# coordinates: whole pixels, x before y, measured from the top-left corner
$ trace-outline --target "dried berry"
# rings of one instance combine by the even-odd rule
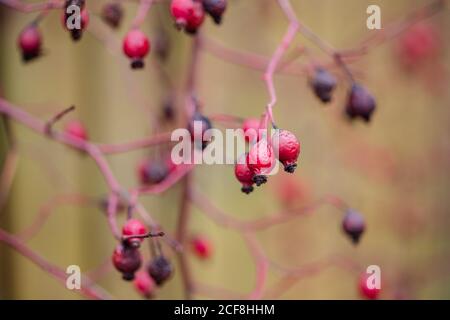
[[[113,28],[117,28],[119,27],[123,17],[123,8],[121,4],[117,2],[112,2],[104,5],[102,9],[102,13],[101,14],[103,21]]]
[[[157,184],[163,181],[167,176],[170,172],[168,167],[167,162],[155,160],[155,161],[145,160],[140,163],[138,167],[138,174],[141,184],[146,185],[150,185]]]
[[[254,174],[253,172],[249,167],[247,163],[248,157],[247,159],[247,154],[244,154],[235,165],[235,175],[238,180],[242,185],[241,191],[244,193],[248,194],[252,192],[254,188],[253,187],[254,182],[253,181]]]
[[[195,148],[202,150],[204,150],[210,142],[211,138],[209,130],[213,127],[209,119],[200,113],[199,112],[195,112],[190,122],[189,121],[188,129],[191,135],[191,139],[194,143]]]
[[[148,267],[148,272],[149,274],[154,280],[157,285],[160,286],[169,279],[173,272],[173,270],[172,266],[170,262],[167,258],[162,255],[160,255],[152,260],[149,264]]]
[[[220,24],[222,20],[222,17],[226,9],[227,5],[227,0],[202,0],[204,9],[213,19],[216,24]]]
[[[284,170],[287,172],[292,173],[294,172],[297,166],[297,160],[300,153],[300,144],[295,135],[289,131],[285,130],[279,130],[273,139],[273,146],[275,153],[279,160],[284,166]]]
[[[119,244],[113,253],[112,260],[114,265],[117,270],[121,272],[124,280],[130,281],[134,279],[134,275],[136,271],[140,268],[142,262],[141,255],[138,249],[130,246]]]
[[[346,234],[350,237],[354,244],[358,244],[362,235],[365,230],[365,222],[363,216],[359,213],[351,209],[349,209],[344,217],[342,224],[343,229]]]
[[[267,182],[267,176],[272,170],[275,164],[275,159],[274,152],[272,146],[268,143],[267,139],[263,139],[259,141],[259,142],[252,146],[247,156],[247,162],[248,166],[254,175],[252,179],[255,184],[259,186]]]
[[[374,111],[376,107],[376,103],[374,97],[368,92],[366,88],[358,84],[354,84],[351,89],[348,98],[346,109],[346,113],[349,118],[352,119],[359,117],[363,119],[367,122],[369,122]]]
[[[336,86],[336,80],[333,75],[329,73],[329,72],[322,68],[316,68],[314,75],[310,81],[310,84],[316,95],[322,102],[326,103],[330,102],[332,97],[332,93]]]

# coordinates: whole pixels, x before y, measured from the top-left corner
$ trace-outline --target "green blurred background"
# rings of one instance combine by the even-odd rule
[[[375,264],[382,268],[384,289],[381,298],[450,299],[449,193],[450,183],[450,117],[447,73],[449,68],[449,10],[430,19],[442,31],[443,51],[438,71],[430,67],[414,73],[405,72],[394,53],[395,40],[387,42],[351,66],[356,75],[376,96],[378,108],[369,126],[359,122],[351,124],[342,117],[347,85],[342,76],[332,104],[324,107],[311,92],[305,77],[279,75],[275,78],[279,101],[274,111],[279,126],[293,131],[302,142],[302,155],[295,179],[306,185],[312,198],[335,193],[366,216],[368,228],[359,246],[355,247],[341,234],[339,216],[334,209],[325,206],[311,214],[257,234],[269,257],[282,266],[293,267],[335,255],[346,256],[364,266]],[[19,32],[36,14],[23,14],[0,6],[0,87],[2,96],[42,119],[48,119],[57,111],[74,104],[78,108],[58,125],[77,118],[84,122],[94,142],[125,142],[151,134],[167,92],[160,75],[152,62],[156,57],[151,54],[143,71],[132,72],[120,51],[113,52],[87,31],[80,43],[73,43],[61,27],[60,12],[52,12],[41,24],[45,53],[38,61],[23,65],[15,42]],[[107,192],[103,179],[90,159],[33,133],[19,124],[10,123],[18,148],[18,165],[6,205],[0,212],[0,227],[14,233],[20,233],[31,223],[42,205],[57,195],[79,193],[99,198]],[[29,241],[29,246],[60,267],[78,264],[84,273],[93,270],[109,259],[115,243],[102,212],[94,206],[59,206],[38,235]],[[268,100],[261,72],[234,65],[202,52],[200,58],[197,94],[207,115],[222,113],[244,117],[259,116]],[[318,34],[338,48],[351,48],[370,32],[366,27],[366,7],[372,3],[381,6],[383,26],[427,1],[291,0],[298,16]],[[274,0],[233,0],[230,4],[222,26],[216,27],[208,18],[202,29],[202,33],[226,46],[270,56],[278,44],[288,24]],[[214,254],[210,262],[188,257],[195,277],[202,282],[246,293],[253,287],[255,267],[239,233],[219,227],[194,208],[190,229],[194,233],[206,234],[214,244]],[[287,176],[281,173],[268,185],[249,196],[242,195],[231,166],[202,166],[195,170],[194,179],[196,186],[224,211],[242,219],[257,218],[282,209],[284,205],[277,197],[277,189]],[[70,291],[16,252],[0,244],[0,298],[27,299],[79,299],[80,295]],[[359,297],[356,287],[358,274],[331,267],[298,282],[280,297],[290,299],[354,299]],[[160,3],[152,8],[143,28],[152,40],[161,21],[170,34],[171,48],[170,56],[164,67],[177,87],[183,86],[190,57],[191,38],[175,31],[166,6]],[[178,185],[162,196],[144,198],[144,205],[169,230],[174,230],[177,219],[180,190]],[[136,186],[135,165],[149,150],[108,157],[112,167],[123,187]],[[122,281],[118,273],[109,268],[98,281],[118,299],[139,298],[132,286]],[[174,279],[158,292],[158,298],[183,298],[178,267]],[[126,3],[126,18],[116,35],[119,44],[138,8],[134,3]],[[8,148],[3,122],[0,132],[0,159],[3,163]],[[313,55],[322,56],[310,42],[299,36],[294,44],[310,46]],[[98,13],[104,1],[87,1],[92,15]],[[277,280],[280,273],[271,270],[268,284]]]

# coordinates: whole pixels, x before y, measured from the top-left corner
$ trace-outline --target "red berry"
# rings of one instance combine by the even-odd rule
[[[213,19],[216,24],[220,24],[222,20],[222,16],[224,13],[226,9],[227,5],[227,0],[202,0],[204,9]]]
[[[380,289],[379,288],[375,288],[369,287],[368,280],[369,275],[365,273],[364,273],[360,276],[358,285],[360,293],[363,298],[369,299],[374,300],[372,299],[377,299],[380,293]]]
[[[129,219],[123,227],[122,231],[122,235],[125,236],[138,236],[147,234],[147,229],[145,225],[140,221],[136,219]],[[131,246],[135,247],[139,247],[141,242],[143,241],[143,238],[130,238],[125,241],[125,243]]]
[[[354,244],[357,244],[365,230],[365,222],[363,216],[357,212],[351,209],[349,209],[344,217],[342,224],[343,229],[346,234],[350,237]]]
[[[244,132],[244,137],[246,141],[252,143],[256,143],[260,139],[262,135],[259,129],[260,127],[260,120],[255,118],[249,118],[243,121],[242,128]]]
[[[248,154],[244,154],[238,161],[235,165],[235,175],[238,180],[242,185],[241,191],[247,194],[251,193],[253,190],[253,183],[254,185],[253,179],[254,175],[253,171],[249,168],[247,161],[248,160],[247,155]]]
[[[138,249],[130,246],[125,246],[121,244],[116,247],[113,253],[112,260],[115,268],[123,274],[123,279],[129,281],[134,279],[134,275],[136,271],[140,268],[142,261],[141,255]]]
[[[22,57],[25,62],[29,61],[39,56],[41,52],[41,44],[42,40],[40,32],[35,24],[32,24],[28,26],[20,33],[18,41],[19,46],[22,52]]]
[[[77,121],[71,121],[66,124],[65,129],[65,133],[72,136],[82,140],[88,140],[88,135],[86,130],[84,126],[81,122]]]
[[[354,84],[351,89],[348,98],[346,109],[346,113],[350,120],[360,117],[367,122],[369,122],[374,111],[376,107],[376,103],[374,97],[368,92],[366,88],[360,85]]]
[[[272,146],[268,143],[267,139],[263,139],[259,141],[259,142],[252,146],[247,156],[247,160],[248,166],[254,175],[252,181],[258,186],[259,186],[267,182],[267,176],[272,170],[275,164],[275,159],[274,152]]]
[[[83,1],[83,5],[79,5],[79,6],[82,10],[80,14],[80,29],[75,28],[73,29],[69,29],[67,24],[68,20],[71,15],[68,14],[65,8],[61,17],[61,20],[64,27],[65,28],[70,31],[72,39],[75,41],[77,41],[81,39],[83,31],[88,25],[89,23],[89,19],[90,19],[88,10],[82,8],[84,7],[84,3]],[[69,3],[70,1],[68,1],[68,5],[66,3],[66,8],[74,3]],[[76,1],[71,1],[73,2],[78,2]]]
[[[157,285],[160,286],[166,282],[171,276],[173,272],[173,269],[171,264],[169,260],[165,257],[161,255],[157,257],[149,263],[148,268],[148,272],[149,274],[154,280]]]
[[[123,9],[120,3],[115,2],[111,2],[104,5],[103,7],[101,16],[104,21],[113,28],[118,28],[122,19],[123,15]]]
[[[164,180],[170,172],[168,167],[168,163],[164,161],[156,161],[144,160],[139,164],[138,169],[138,176],[140,180],[141,184],[146,185],[158,184]]]
[[[336,79],[329,72],[322,68],[317,68],[313,77],[310,81],[310,84],[316,95],[322,102],[327,103],[331,101],[331,95],[336,86]]]
[[[209,239],[204,236],[201,236],[197,235],[191,239],[191,246],[195,255],[200,258],[203,259],[209,259],[212,253],[212,247],[210,242]]]
[[[172,0],[170,10],[173,17],[178,28],[183,28],[188,33],[195,34],[198,28],[200,27],[204,20],[204,12],[202,4],[199,0]]]
[[[277,135],[274,136],[273,141],[273,145],[276,155],[281,163],[283,164],[286,172],[293,173],[297,166],[297,160],[300,153],[300,144],[295,135],[289,131],[285,130],[279,130]]]
[[[150,52],[150,43],[147,37],[141,30],[137,29],[133,29],[128,32],[125,37],[123,41],[123,50],[126,55],[132,60],[131,66],[133,69],[142,68],[144,67],[143,58]]]
[[[153,297],[155,292],[155,287],[156,285],[153,279],[147,272],[143,271],[140,271],[136,273],[135,278],[133,283],[136,290],[144,297],[148,299]]]

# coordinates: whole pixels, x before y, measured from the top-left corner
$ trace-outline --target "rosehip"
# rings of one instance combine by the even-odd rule
[[[22,53],[23,62],[27,62],[33,59],[38,57],[41,53],[41,44],[42,40],[40,32],[35,24],[31,24],[22,31],[19,36],[18,43]]]
[[[115,2],[111,2],[104,5],[102,9],[102,13],[101,14],[103,21],[113,28],[118,28],[122,20],[123,16],[123,9],[120,3]]]
[[[169,170],[166,163],[161,161],[153,161],[145,160],[138,166],[138,174],[141,184],[148,185],[157,184],[161,182],[166,178],[169,173]]]
[[[209,239],[203,236],[196,236],[191,239],[191,246],[193,251],[196,256],[202,259],[209,259],[212,253],[212,247],[210,242]]]
[[[83,31],[89,23],[89,15],[88,11],[84,7],[84,1],[74,0],[70,1],[66,1],[66,5],[62,17],[62,21],[63,25],[66,29],[70,31],[72,39],[75,41],[77,41],[81,39]],[[70,24],[75,23],[76,19],[72,20],[73,19],[72,15],[75,13],[67,13],[67,8],[72,5],[77,5],[81,9],[80,18],[80,28],[76,28],[76,26],[68,26],[68,19],[71,18]]]
[[[273,168],[275,164],[275,159],[274,152],[272,146],[268,143],[267,139],[262,139],[257,143],[252,146],[247,156],[247,162],[248,166],[254,175],[252,179],[255,184],[259,186],[267,182],[267,177],[266,175],[270,173]]]
[[[143,58],[149,53],[150,49],[150,43],[146,35],[142,31],[137,29],[133,29],[128,32],[125,37],[123,41],[123,50],[126,55],[132,60],[131,65],[133,69],[143,68],[144,66]]]
[[[114,265],[116,269],[122,273],[123,279],[129,281],[134,279],[134,275],[136,271],[140,268],[142,262],[141,255],[138,249],[133,247],[127,246],[121,244],[116,247],[113,253],[112,260]]]
[[[66,124],[65,129],[65,133],[72,136],[82,140],[88,140],[88,135],[86,130],[84,126],[81,122],[77,121],[71,121]]]
[[[342,224],[342,227],[344,231],[350,238],[353,242],[355,245],[359,242],[362,235],[365,230],[365,222],[363,216],[357,212],[351,209],[349,209],[344,217]]]
[[[144,297],[148,299],[152,298],[154,296],[155,290],[155,283],[153,279],[147,272],[143,271],[140,271],[136,273],[135,278],[133,283],[136,290]]]
[[[226,9],[227,5],[227,0],[203,0],[203,7],[206,12],[211,16],[216,24],[220,24],[222,20],[222,16],[224,13]]]
[[[367,299],[371,299],[372,300],[377,299],[380,293],[380,289],[375,287],[369,287],[368,280],[369,275],[365,273],[364,273],[360,276],[358,285],[359,287],[359,291],[362,297]]]
[[[244,132],[244,137],[246,141],[251,143],[255,143],[261,139],[262,135],[259,129],[260,129],[260,120],[255,118],[249,118],[243,121],[242,128]]]
[[[209,119],[200,113],[196,111],[188,125],[188,128],[191,136],[191,140],[194,142],[194,146],[198,149],[204,150],[207,146],[210,141],[210,133],[207,131],[213,127]]]
[[[280,162],[284,165],[284,169],[286,172],[293,173],[297,166],[297,160],[300,153],[300,144],[294,134],[289,131],[285,130],[279,130],[277,135],[274,136],[273,141],[273,147],[278,158]]]
[[[122,236],[128,237],[131,236],[141,236],[147,234],[147,229],[145,225],[140,221],[136,219],[129,219],[123,227],[122,232]],[[138,248],[143,240],[143,238],[130,238],[125,240],[125,244],[134,247]]]
[[[252,170],[250,170],[250,169],[247,162],[247,154],[244,154],[235,165],[235,175],[238,180],[242,185],[241,191],[244,193],[248,194],[252,192],[254,188],[253,187],[253,183],[254,185],[253,179],[254,175]]]
[[[173,272],[173,269],[171,264],[169,260],[162,255],[153,259],[148,266],[148,272],[149,274],[154,280],[157,285],[160,286],[169,279]]]
[[[202,4],[199,0],[172,0],[170,10],[172,15],[175,20],[176,26],[181,29],[182,27],[188,33],[195,34],[198,28],[200,27],[204,20],[204,12]]]
[[[369,122],[374,111],[376,107],[376,103],[374,98],[367,90],[367,89],[360,85],[354,84],[351,89],[348,98],[346,109],[346,113],[349,118],[353,119],[357,117],[361,117],[363,119],[367,122]]]
[[[322,68],[317,68],[313,77],[310,82],[310,84],[316,95],[322,102],[327,103],[331,101],[331,97],[332,93],[336,86],[336,79],[329,72]]]

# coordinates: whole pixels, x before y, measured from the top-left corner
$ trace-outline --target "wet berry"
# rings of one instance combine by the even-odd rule
[[[120,244],[116,248],[113,253],[112,260],[114,265],[117,270],[121,272],[124,280],[130,281],[134,279],[134,275],[136,271],[140,268],[142,261],[141,255],[139,249],[129,246]]]
[[[332,97],[332,93],[336,86],[336,81],[335,77],[323,68],[317,68],[311,80],[310,79],[310,84],[316,95],[322,102],[327,103],[331,101]]]
[[[157,184],[163,181],[167,176],[169,172],[168,164],[164,161],[154,160],[155,161],[147,160],[143,160],[139,165],[138,170],[138,174],[141,184],[146,185],[150,185]]]
[[[112,2],[104,5],[102,9],[101,16],[104,22],[106,23],[113,28],[117,28],[119,27],[123,17],[123,8],[121,4],[116,2]]]
[[[200,113],[196,111],[189,123],[188,128],[191,138],[194,143],[195,148],[202,150],[206,148],[210,141],[211,136],[208,130],[212,129],[212,125],[209,119]]]
[[[136,273],[135,278],[133,282],[133,284],[137,292],[145,298],[149,299],[153,297],[155,293],[156,287],[156,285],[153,279],[147,272],[143,271],[140,271]]]
[[[247,154],[244,154],[238,161],[235,165],[235,175],[238,180],[242,185],[241,191],[244,193],[248,194],[252,192],[254,188],[253,187],[254,182],[253,181],[254,174],[253,172],[249,167],[247,163],[248,157],[247,159]]]
[[[362,235],[365,230],[365,223],[364,219],[362,215],[356,211],[349,209],[345,215],[342,223],[342,227],[344,231],[350,238],[354,244],[358,244]]]
[[[41,48],[42,38],[37,26],[35,24],[31,24],[22,31],[19,36],[18,43],[22,54],[23,62],[27,62],[38,57],[41,53]]]
[[[220,24],[222,20],[222,17],[226,9],[227,5],[227,0],[202,0],[204,9],[213,19],[216,24]]]
[[[188,33],[195,34],[204,21],[204,14],[203,6],[200,0],[172,0],[170,8],[171,14],[175,21],[176,25],[179,29],[184,29]]]
[[[272,170],[275,164],[275,157],[274,152],[272,146],[268,143],[267,139],[262,139],[251,147],[249,152],[247,156],[247,160],[248,166],[254,175],[252,179],[255,184],[259,186],[267,182],[267,176]]]
[[[275,153],[279,160],[283,164],[285,172],[293,173],[297,166],[297,160],[299,156],[300,152],[300,144],[295,135],[289,131],[285,130],[279,130],[277,135],[274,136],[273,141],[273,145]]]
[[[369,275],[365,273],[364,273],[360,276],[358,285],[360,294],[363,298],[372,300],[377,299],[380,293],[380,289],[378,288],[372,287],[372,284],[368,285],[370,284],[367,282],[371,281],[368,279]]]
[[[171,276],[173,272],[173,268],[170,262],[167,258],[162,255],[160,255],[152,260],[149,264],[148,267],[148,272],[149,274],[154,280],[157,285],[160,286],[166,282]]]
[[[191,247],[194,254],[198,257],[202,259],[207,259],[211,257],[212,253],[212,245],[208,238],[204,236],[199,235],[195,236],[191,239]]]
[[[122,229],[122,236],[126,237],[135,236],[141,236],[147,234],[147,229],[145,225],[140,221],[136,219],[128,219]],[[133,247],[139,247],[144,238],[129,238],[124,241],[125,245],[126,244]]]
[[[141,30],[137,29],[133,29],[128,32],[125,37],[123,41],[123,51],[131,60],[131,68],[136,69],[143,68],[144,66],[143,58],[149,53],[150,49],[150,43],[147,37]]]
[[[350,119],[354,119],[359,117],[368,122],[369,122],[374,111],[376,107],[376,103],[374,97],[368,92],[366,88],[358,84],[354,84],[351,89],[348,98],[346,109],[346,114]]]
[[[77,121],[71,121],[66,124],[64,132],[67,134],[82,140],[88,140],[88,135],[86,130],[84,126],[81,122]]]

